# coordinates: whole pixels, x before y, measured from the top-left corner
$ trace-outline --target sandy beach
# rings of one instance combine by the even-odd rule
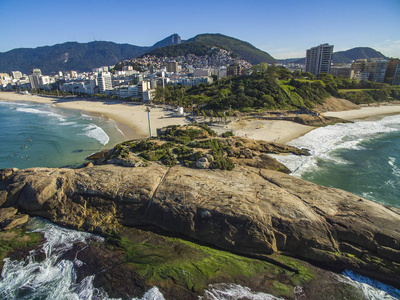
[[[140,105],[118,101],[99,101],[95,99],[90,99],[84,100],[72,98],[54,98],[31,95],[20,94],[12,92],[0,92],[0,100],[9,101],[25,101],[50,104],[62,108],[78,110],[84,112],[98,115],[102,115],[115,121],[127,139],[144,138],[149,136],[148,117],[145,105]],[[316,128],[288,121],[278,120],[257,120],[239,119],[232,121],[226,125],[217,123],[211,127],[218,133],[232,130],[235,135],[271,142],[285,143],[301,136]],[[333,116],[349,120],[372,118],[380,117],[392,114],[400,114],[400,105],[384,105],[380,106],[362,107],[361,109],[335,112],[326,112],[325,116]],[[172,112],[162,108],[151,108],[150,116],[152,136],[156,135],[156,129],[171,125],[181,125],[190,123],[185,117],[175,117],[171,115]]]
[[[140,105],[118,101],[97,101],[96,99],[90,100],[84,100],[72,98],[54,98],[31,95],[26,95],[8,92],[0,92],[0,100],[9,101],[24,101],[49,104],[62,108],[78,110],[83,112],[90,113],[97,115],[102,115],[117,122],[117,124],[120,129],[128,139],[144,138],[149,136],[148,116],[145,105]],[[189,123],[184,117],[171,117],[171,112],[160,108],[151,108],[150,115],[152,136],[156,135],[156,129],[170,125],[181,125]]]
[[[387,104],[379,106],[364,106],[357,110],[352,110],[333,112],[328,112],[324,113],[325,116],[329,116],[341,118],[347,120],[368,120],[379,119],[385,116],[397,114],[400,114],[400,105],[394,105]]]

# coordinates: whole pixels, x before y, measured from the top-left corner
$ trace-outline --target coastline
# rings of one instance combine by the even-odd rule
[[[337,117],[346,120],[376,120],[381,119],[386,116],[400,114],[400,105],[396,104],[397,105],[384,104],[379,106],[361,106],[360,109],[354,110],[341,111],[329,112],[324,113],[325,116]]]
[[[137,139],[149,137],[148,119],[146,109],[144,105],[133,104],[128,104],[121,101],[105,102],[92,99],[78,100],[71,98],[55,98],[21,94],[10,92],[0,92],[0,101],[21,101],[43,103],[62,108],[78,110],[84,113],[95,116],[104,116],[116,122],[119,128],[128,139]],[[314,127],[303,125],[288,121],[276,120],[245,120],[239,119],[231,122],[225,126],[217,124],[210,127],[219,134],[230,130],[234,131],[236,135],[269,142],[286,143],[301,136],[314,129]],[[151,108],[150,117],[152,135],[156,135],[156,129],[171,125],[182,125],[190,123],[185,118],[181,117],[170,117],[171,112],[162,108]]]
[[[138,139],[145,138],[149,136],[148,118],[145,106],[137,104],[118,101],[112,101],[106,102],[92,99],[59,98],[20,94],[12,92],[0,92],[0,101],[23,101],[49,104],[61,108],[77,110],[92,116],[103,116],[116,122],[117,126],[123,133],[127,139]],[[257,140],[263,140],[268,142],[285,143],[298,138],[317,128],[283,120],[252,120],[238,119],[231,121],[228,125],[215,124],[210,127],[220,134],[224,132],[232,130],[236,136],[242,136]],[[400,114],[400,105],[382,105],[376,106],[362,107],[356,110],[336,111],[332,111],[324,113],[325,116],[329,116],[341,118],[345,120],[361,120],[382,118],[388,115]],[[152,136],[156,136],[156,129],[171,125],[182,125],[190,123],[186,118],[171,116],[171,112],[162,108],[151,108],[150,116]]]

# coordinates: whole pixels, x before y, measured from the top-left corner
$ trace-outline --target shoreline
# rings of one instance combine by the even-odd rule
[[[0,92],[0,101],[21,101],[47,104],[66,109],[78,110],[83,113],[97,117],[103,116],[115,122],[118,128],[128,140],[145,138],[149,136],[148,118],[145,105],[141,104],[128,103],[120,101],[112,101],[106,102],[95,99],[59,98],[31,95],[32,94],[25,95],[12,92]],[[283,120],[253,120],[238,119],[230,121],[227,125],[215,124],[210,127],[219,134],[232,130],[236,136],[241,136],[253,139],[284,144],[300,137],[317,128],[317,127],[310,126]],[[378,106],[361,107],[357,110],[335,111],[330,111],[323,114],[326,116],[331,116],[340,118],[346,120],[364,120],[379,119],[389,115],[400,114],[400,105],[382,105]],[[171,112],[162,108],[151,108],[150,117],[152,137],[156,135],[156,129],[171,125],[183,125],[191,123],[186,118],[171,116]]]
[[[346,120],[353,121],[359,121],[363,120],[367,121],[378,120],[383,118],[387,116],[400,114],[400,105],[398,104],[390,105],[392,104],[383,104],[379,106],[360,106],[360,109],[354,110],[339,111],[335,112],[330,111],[330,112],[323,113],[325,116],[336,117]]]

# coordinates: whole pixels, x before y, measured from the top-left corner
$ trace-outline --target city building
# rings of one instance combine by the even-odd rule
[[[400,62],[400,59],[398,58],[390,58],[388,62],[385,77],[384,82],[389,84],[393,84],[393,82],[395,75],[397,69]]]
[[[242,69],[241,65],[237,64],[233,65],[231,65],[227,67],[227,76],[237,76],[241,74]]]
[[[178,62],[167,62],[166,68],[167,66],[167,72],[179,73],[178,72]]]
[[[331,66],[330,70],[330,74],[336,76],[340,76],[344,77],[349,78],[351,74],[351,64],[342,64],[340,65],[335,65]]]
[[[107,93],[107,91],[111,91],[113,88],[112,84],[111,73],[107,72],[100,72],[97,78],[99,90],[99,92],[103,94]]]
[[[400,63],[398,63],[395,71],[392,83],[394,85],[400,85]]]
[[[334,46],[327,43],[318,46],[307,49],[306,54],[306,72],[310,72],[316,76],[321,73],[330,73],[331,61],[333,50]]]
[[[40,84],[40,75],[36,74],[32,73],[34,74],[29,75],[29,80],[31,87],[31,89],[38,89]]]
[[[41,70],[37,68],[32,70],[32,74],[38,75],[41,76],[42,74]]]
[[[351,71],[350,78],[355,79],[359,81],[371,81],[379,83],[383,83],[385,79],[385,76],[388,63],[388,60],[382,59],[371,59],[369,62],[365,59],[359,59],[352,63],[351,67]]]
[[[22,79],[22,73],[19,71],[12,71],[12,77],[16,80],[20,79],[21,77]]]

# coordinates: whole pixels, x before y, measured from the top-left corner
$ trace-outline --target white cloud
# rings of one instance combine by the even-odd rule
[[[386,56],[391,57],[399,58],[400,56],[400,40],[393,41],[391,40],[387,40],[386,42],[374,44],[372,47],[377,50],[381,52]]]

